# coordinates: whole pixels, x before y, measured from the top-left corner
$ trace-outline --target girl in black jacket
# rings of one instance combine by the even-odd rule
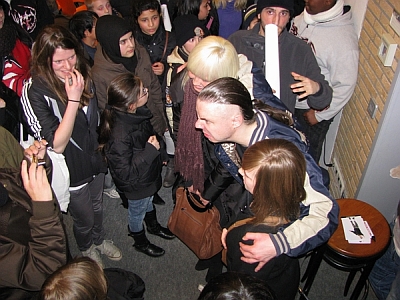
[[[148,232],[170,240],[175,237],[167,228],[161,227],[156,218],[156,212],[153,203],[153,196],[161,188],[161,169],[167,158],[164,142],[153,128],[150,122],[152,115],[150,111],[145,105],[148,98],[148,89],[143,87],[142,81],[131,73],[124,73],[112,80],[107,91],[108,102],[101,116],[99,141],[100,146],[107,159],[110,171],[117,188],[128,198],[128,229],[130,234],[135,240],[134,249],[154,257],[163,255],[165,251],[161,248],[150,243],[146,237],[143,225],[143,219],[146,224]]]

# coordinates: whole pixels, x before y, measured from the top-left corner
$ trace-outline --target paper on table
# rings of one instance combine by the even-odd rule
[[[363,218],[360,216],[350,216],[348,217],[343,217],[341,218],[343,226],[345,236],[346,240],[350,243],[361,244],[370,244],[371,242],[371,235],[370,233],[365,226]]]

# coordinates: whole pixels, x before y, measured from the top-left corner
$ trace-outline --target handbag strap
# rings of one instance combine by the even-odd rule
[[[196,212],[203,213],[209,210],[210,208],[209,204],[205,206],[197,200],[195,198],[193,193],[189,192],[187,188],[185,188],[184,191],[186,193],[186,197],[190,206],[191,206]]]
[[[166,32],[166,38],[164,47],[162,56],[160,60],[161,61],[162,61],[166,53],[168,43],[169,33],[168,31],[164,31]]]

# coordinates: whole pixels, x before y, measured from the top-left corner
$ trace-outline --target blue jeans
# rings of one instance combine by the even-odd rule
[[[150,196],[139,200],[128,200],[128,218],[129,228],[131,232],[135,232],[135,233],[139,232],[143,230],[143,221],[146,214],[146,213],[151,211],[154,209],[152,201],[154,196]]]
[[[381,300],[387,299],[393,300],[400,299],[400,258],[397,253],[395,249],[394,243],[392,239],[389,247],[383,256],[377,260],[369,276],[369,281],[378,299]],[[392,229],[393,228],[394,221],[391,225]]]

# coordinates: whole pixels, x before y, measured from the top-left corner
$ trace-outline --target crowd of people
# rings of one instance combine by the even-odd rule
[[[76,12],[66,15],[67,8],[52,0],[43,1],[35,7],[27,0],[0,0],[0,49],[2,60],[2,83],[0,92],[0,126],[0,166],[0,297],[24,297],[37,295],[42,299],[62,299],[63,295],[77,299],[106,299],[117,290],[112,287],[100,254],[118,262],[125,255],[105,232],[103,225],[103,195],[122,199],[127,209],[127,228],[137,251],[152,257],[163,256],[165,250],[150,242],[145,232],[167,239],[174,239],[173,233],[158,222],[155,204],[166,204],[157,193],[161,187],[171,188],[172,199],[178,186],[196,194],[204,205],[214,205],[220,213],[220,226],[224,228],[221,240],[227,259],[223,261],[221,252],[209,259],[199,259],[194,269],[208,269],[205,287],[198,299],[228,299],[223,295],[246,294],[247,299],[294,299],[299,285],[299,257],[328,241],[338,225],[338,205],[331,195],[318,163],[324,138],[331,122],[351,97],[357,76],[358,60],[357,38],[351,25],[351,9],[340,0],[317,0],[308,2],[291,0],[172,0],[168,1],[148,0],[125,1],[89,0],[73,3]],[[280,98],[265,78],[265,26],[269,24],[276,24],[279,44]],[[61,212],[72,214],[73,233],[82,257],[71,259]],[[56,184],[61,168],[69,179],[63,188]],[[331,44],[325,29],[344,41]],[[22,8],[32,18],[32,22],[18,18]],[[137,297],[143,297],[144,283],[139,280]],[[30,135],[30,142],[25,150],[18,143],[25,145]],[[161,175],[163,166],[167,169],[163,180]],[[61,187],[66,202],[61,203]],[[223,273],[224,263],[228,272]]]

